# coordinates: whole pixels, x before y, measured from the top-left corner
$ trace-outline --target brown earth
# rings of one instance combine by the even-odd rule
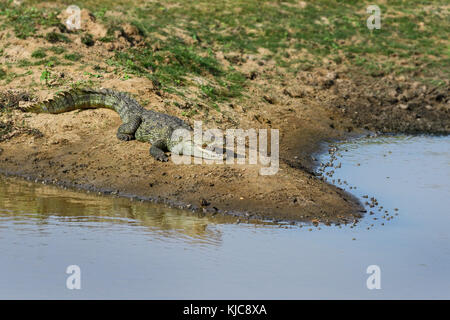
[[[15,79],[1,89],[0,106],[9,110],[0,114],[0,170],[4,173],[60,185],[126,196],[132,196],[214,214],[218,212],[288,221],[351,222],[360,218],[363,208],[357,200],[340,189],[318,179],[312,170],[317,163],[312,155],[320,150],[322,143],[365,133],[369,131],[448,134],[450,130],[450,101],[448,85],[437,89],[426,86],[407,79],[390,76],[368,77],[353,74],[344,66],[330,62],[326,68],[300,72],[295,77],[285,73],[280,84],[279,71],[273,61],[261,61],[264,51],[257,55],[216,56],[226,65],[229,59],[240,60],[239,70],[248,76],[248,89],[245,94],[252,98],[244,104],[230,103],[220,112],[188,118],[182,116],[182,108],[176,107],[175,102],[186,103],[178,97],[158,90],[150,80],[141,78],[121,79],[111,71],[104,78],[93,81],[95,87],[113,88],[131,93],[147,108],[175,115],[188,121],[202,120],[206,128],[271,128],[280,130],[280,169],[276,175],[264,176],[259,175],[260,165],[180,165],[155,161],[148,153],[149,145],[135,141],[125,142],[117,140],[115,133],[121,122],[116,112],[102,109],[70,112],[58,115],[22,113],[18,108],[51,97],[56,91],[69,88],[69,83],[87,80],[95,65],[110,70],[104,61],[122,46],[139,45],[139,39],[132,28],[124,26],[130,35],[117,35],[117,41],[106,44],[96,41],[92,48],[80,44],[79,35],[71,34],[72,42],[63,46],[72,49],[76,48],[84,57],[81,62],[68,66],[55,66],[52,70],[57,75],[48,86],[39,85],[39,66],[31,66],[32,75]],[[46,45],[44,39],[6,39],[4,32],[0,37],[0,44],[8,41],[9,45],[1,58],[3,63],[29,57],[35,49]],[[105,31],[92,20],[88,26],[92,34],[101,36]]]

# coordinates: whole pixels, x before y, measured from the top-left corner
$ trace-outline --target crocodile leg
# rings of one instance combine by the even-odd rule
[[[159,140],[152,144],[152,145],[150,149],[150,155],[154,157],[156,159],[160,161],[166,162],[169,159],[167,155],[165,154],[163,150],[166,148],[165,143],[163,140]]]
[[[131,116],[128,122],[122,124],[118,129],[117,134],[117,138],[120,140],[127,141],[136,139],[135,138],[135,133],[136,131],[139,127],[142,122],[142,120],[140,116]]]

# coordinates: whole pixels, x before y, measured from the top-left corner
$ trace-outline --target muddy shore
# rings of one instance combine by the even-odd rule
[[[314,167],[318,165],[313,155],[322,150],[324,143],[368,133],[380,126],[380,113],[371,113],[364,111],[363,107],[347,102],[347,110],[361,110],[357,118],[349,117],[347,112],[340,112],[342,106],[335,107],[317,103],[312,100],[302,110],[290,111],[289,95],[285,95],[285,101],[277,104],[296,116],[283,119],[271,115],[270,127],[280,129],[280,170],[274,176],[261,176],[257,165],[179,165],[157,162],[148,155],[148,145],[137,141],[123,142],[116,139],[115,132],[121,121],[113,111],[102,109],[56,115],[41,114],[31,115],[16,110],[7,116],[16,123],[24,122],[40,134],[19,133],[1,142],[0,164],[2,173],[60,186],[152,201],[209,214],[223,213],[236,215],[245,218],[257,218],[288,221],[317,221],[325,223],[342,223],[355,221],[363,215],[363,208],[357,199],[339,189],[320,180],[314,173]],[[424,110],[421,117],[411,116],[410,110],[396,106],[384,107],[383,113],[395,113],[397,117],[385,118],[380,132],[393,132],[449,134],[448,100],[448,90],[439,99],[425,95]],[[315,97],[327,96],[333,98],[328,89],[314,88]],[[296,102],[297,109],[304,104]],[[367,125],[360,126],[361,121]]]
[[[305,221],[314,219],[326,222],[341,222],[345,219],[352,221],[360,216],[357,200],[333,186],[323,183],[310,170],[309,164],[313,162],[307,152],[287,159],[285,154],[291,152],[297,154],[293,148],[281,153],[280,166],[278,173],[272,176],[261,176],[259,172],[260,166],[250,165],[205,165],[179,165],[157,162],[148,155],[148,145],[134,141],[125,144],[115,139],[115,129],[121,123],[116,114],[108,110],[91,110],[80,113],[63,115],[72,119],[61,119],[57,126],[66,131],[57,140],[47,139],[46,127],[54,131],[55,121],[53,115],[38,115],[26,120],[38,123],[49,123],[39,128],[43,135],[38,137],[22,134],[1,144],[2,151],[0,157],[2,174],[18,176],[31,180],[72,188],[129,197],[163,203],[182,208],[209,214],[224,213],[250,218],[292,221]],[[92,131],[90,124],[94,118],[105,119],[107,125]],[[66,132],[68,124],[75,121],[80,125],[73,133]]]

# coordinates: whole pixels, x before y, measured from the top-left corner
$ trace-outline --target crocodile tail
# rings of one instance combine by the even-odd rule
[[[117,109],[124,105],[124,103],[131,101],[135,102],[134,99],[129,96],[125,93],[115,91],[107,89],[98,90],[82,89],[75,89],[57,94],[54,98],[35,104],[23,109],[24,112],[45,113],[50,113],[55,114],[67,112],[80,109],[106,108],[118,111]]]

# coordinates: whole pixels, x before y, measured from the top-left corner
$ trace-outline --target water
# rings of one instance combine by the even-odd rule
[[[349,226],[290,227],[262,224],[235,224],[232,218],[207,217],[168,208],[111,197],[99,197],[13,179],[0,178],[0,298],[57,298],[176,299],[261,299],[346,298],[370,299],[409,298],[450,298],[450,165],[450,137],[391,137],[357,141],[340,146],[342,168],[337,170],[332,179],[342,179],[358,189],[347,189],[359,197],[366,194],[374,197],[395,219],[386,221],[376,207],[375,215],[366,215],[353,229]],[[81,269],[81,290],[66,289],[66,267],[77,264]],[[366,285],[368,265],[379,265],[381,272],[381,289],[368,290]],[[399,208],[397,217],[393,208]]]

